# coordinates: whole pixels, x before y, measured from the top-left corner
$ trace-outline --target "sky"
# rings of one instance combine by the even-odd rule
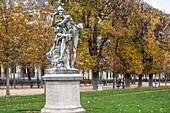
[[[142,0],[146,2],[155,8],[156,8],[166,13],[170,14],[170,0]]]

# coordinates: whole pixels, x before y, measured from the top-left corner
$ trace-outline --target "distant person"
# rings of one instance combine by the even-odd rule
[[[162,80],[164,83],[165,80],[163,76]]]
[[[85,76],[84,81],[84,85],[86,85],[88,80]]]
[[[118,80],[118,84],[120,87],[121,83],[121,78],[119,78]]]

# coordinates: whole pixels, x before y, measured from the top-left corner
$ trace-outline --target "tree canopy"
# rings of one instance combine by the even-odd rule
[[[170,21],[168,15],[153,8],[148,5],[141,2],[128,1],[122,0],[69,0],[69,2],[66,0],[61,0],[64,5],[65,10],[66,14],[70,14],[77,25],[81,23],[83,25],[83,29],[79,29],[79,42],[77,50],[77,56],[76,67],[80,69],[84,69],[88,68],[97,69],[99,68],[99,60],[103,59],[103,69],[107,70],[111,70],[118,73],[127,74],[159,73],[165,71],[166,58],[166,53],[170,50],[169,45],[169,31]],[[44,66],[44,62],[46,59],[45,55],[53,44],[54,36],[53,28],[50,27],[50,23],[48,20],[44,20],[44,15],[48,16],[50,13],[55,11],[55,8],[61,4],[54,0],[50,0],[48,4],[43,4],[45,5],[40,7],[37,5],[36,10],[40,13],[36,14],[34,12],[34,17],[35,23],[29,24],[25,21],[31,19],[30,15],[30,11],[33,13],[33,9],[28,12],[22,9],[20,5],[14,7],[12,1],[8,9],[5,3],[1,2],[1,10],[2,14],[0,18],[0,49],[1,61],[3,64],[12,62],[16,62],[20,64],[28,65],[32,67],[39,65]],[[48,8],[54,8],[51,10]]]

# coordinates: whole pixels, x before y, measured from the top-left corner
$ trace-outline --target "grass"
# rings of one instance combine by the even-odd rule
[[[118,90],[99,91],[93,92],[85,92],[81,93],[81,104],[86,111],[86,113],[170,113],[170,87],[160,87],[158,88],[152,88],[138,89]],[[30,110],[41,110],[43,107],[45,103],[45,95],[35,95],[31,96],[16,96],[4,97],[0,97],[0,113],[23,113],[23,111]]]

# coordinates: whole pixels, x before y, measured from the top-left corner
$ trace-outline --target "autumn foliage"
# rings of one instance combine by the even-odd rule
[[[159,73],[165,71],[166,58],[166,53],[170,50],[169,45],[169,28],[170,22],[168,15],[153,8],[146,4],[138,2],[134,2],[123,0],[112,0],[108,1],[104,0],[70,0],[70,2],[63,1],[61,2],[65,3],[64,8],[66,9],[66,13],[71,15],[76,24],[83,23],[83,28],[79,30],[79,44],[77,50],[77,56],[76,67],[80,69],[93,68],[98,70],[99,64],[98,60],[103,59],[103,70],[110,70],[118,73],[127,74],[140,74]],[[11,7],[8,9],[4,2],[1,1],[0,6],[1,13],[0,18],[0,54],[1,58],[0,60],[3,65],[9,65],[13,62],[26,66],[34,67],[40,65],[42,67],[48,64],[45,55],[49,50],[53,43],[54,35],[53,28],[50,27],[50,22],[42,19],[44,14],[47,16],[51,14],[54,10],[50,12],[47,8],[52,6],[52,4],[55,9],[59,4],[53,0],[50,0],[48,5],[41,7],[37,7],[40,13],[34,16],[35,23],[29,24],[25,21],[30,19],[29,15],[30,12],[23,10],[21,6],[15,7],[11,2]]]

